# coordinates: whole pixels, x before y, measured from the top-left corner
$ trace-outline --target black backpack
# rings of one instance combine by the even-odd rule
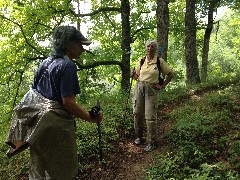
[[[160,60],[158,56],[157,59],[157,65],[159,72],[159,85],[162,85],[164,81],[163,76],[162,78],[161,73]],[[140,62],[140,70],[141,68],[141,67],[143,64],[146,58],[147,57],[143,57]]]

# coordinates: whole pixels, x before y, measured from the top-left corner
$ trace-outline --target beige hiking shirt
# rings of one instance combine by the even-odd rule
[[[149,62],[149,61],[147,57],[146,58],[143,65],[141,67],[141,59],[137,64],[136,69],[136,73],[139,77],[138,78],[139,81],[151,83],[158,83],[159,79],[158,81],[159,75],[159,71],[157,65],[157,55],[155,55],[152,61],[153,62]],[[161,58],[159,58],[160,60],[160,64],[161,72],[162,74],[167,75],[171,70],[165,61]]]

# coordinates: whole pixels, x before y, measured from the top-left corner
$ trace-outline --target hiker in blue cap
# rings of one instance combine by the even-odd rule
[[[53,50],[50,56],[42,62],[35,74],[32,88],[28,91],[14,110],[14,115],[6,143],[12,147],[7,154],[11,156],[28,147],[30,148],[29,177],[30,180],[43,179],[70,180],[75,178],[78,172],[78,164],[76,139],[75,130],[75,118],[79,118],[94,123],[99,123],[102,119],[101,112],[94,118],[76,102],[76,95],[80,93],[80,88],[77,73],[77,69],[73,60],[78,58],[85,51],[82,45],[90,45],[91,41],[84,37],[81,32],[72,26],[58,26],[53,33]]]

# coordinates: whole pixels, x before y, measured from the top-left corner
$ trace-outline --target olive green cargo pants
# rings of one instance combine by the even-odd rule
[[[140,82],[138,81],[135,86],[133,94],[133,109],[134,119],[135,137],[138,138],[143,138],[143,122],[146,121],[147,132],[147,136],[146,141],[149,144],[154,144],[156,141],[156,136],[157,118],[158,98],[158,90],[154,89],[152,84],[144,82]]]
[[[39,158],[41,157],[41,153],[39,153],[37,149],[35,147],[31,146],[30,147],[30,154],[29,171],[29,180],[50,180],[51,178],[45,168],[46,166],[46,162],[42,159],[44,158]]]

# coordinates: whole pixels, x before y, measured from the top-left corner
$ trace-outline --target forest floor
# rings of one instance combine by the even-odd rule
[[[162,104],[160,104],[158,111],[157,138],[158,137],[157,145],[156,149],[151,152],[146,152],[142,149],[147,145],[145,144],[141,145],[137,145],[133,144],[134,138],[133,134],[127,136],[122,140],[115,143],[113,149],[110,153],[106,154],[103,153],[104,158],[104,162],[101,168],[93,168],[86,173],[80,174],[78,179],[91,180],[145,180],[146,175],[146,171],[151,165],[154,161],[158,155],[164,154],[171,151],[170,147],[170,142],[168,142],[166,136],[174,123],[168,115],[171,111],[178,108],[187,103],[200,100],[203,95],[213,92],[217,90],[225,88],[231,85],[226,83],[221,85],[215,85],[198,90],[193,90],[188,92],[188,94],[182,96],[181,98],[177,99],[173,102]],[[240,117],[239,112],[236,116]]]
[[[142,149],[146,146],[146,144],[140,145],[136,145],[133,143],[134,139],[133,135],[128,137],[121,141],[115,143],[114,146],[113,151],[105,155],[104,153],[102,154],[108,157],[104,157],[104,162],[101,168],[92,169],[89,171],[84,173],[80,173],[77,179],[92,180],[145,180],[146,171],[145,170],[153,163],[154,159],[157,156],[166,152],[168,152],[170,146],[165,137],[170,128],[174,121],[168,118],[167,114],[177,107],[184,103],[193,99],[199,99],[202,92],[199,92],[199,94],[189,94],[189,97],[185,97],[179,100],[175,103],[165,104],[159,106],[158,115],[159,113],[157,128],[157,138],[158,136],[157,147],[151,152],[146,152]]]
[[[168,115],[171,111],[182,106],[183,105],[192,101],[197,101],[201,99],[204,95],[215,91],[229,86],[231,84],[225,84],[222,86],[215,86],[209,87],[205,89],[194,91],[190,91],[187,95],[180,98],[173,102],[159,105],[158,113],[157,136],[158,137],[157,148],[151,152],[146,152],[142,149],[146,146],[146,144],[140,145],[134,145],[134,135],[130,136],[121,141],[116,143],[114,147],[114,151],[107,155],[106,161],[103,167],[101,172],[92,170],[91,177],[83,179],[87,179],[116,180],[145,180],[146,175],[146,171],[156,159],[157,156],[171,151],[170,147],[170,142],[168,142],[166,136],[174,122],[173,122]],[[239,112],[236,116],[240,117]],[[99,173],[101,174],[99,177]]]
[[[102,179],[107,180],[145,180],[145,171],[151,164],[156,156],[163,153],[167,151],[168,147],[168,143],[165,138],[166,133],[171,126],[172,123],[170,119],[159,119],[157,130],[158,130],[157,134],[158,140],[156,149],[151,152],[146,152],[142,149],[146,146],[146,144],[140,145],[136,145],[133,143],[134,137],[129,138],[123,141],[118,143],[115,148],[116,152],[112,154],[110,158],[111,162],[108,162],[109,164],[106,169],[103,169],[103,174]]]

